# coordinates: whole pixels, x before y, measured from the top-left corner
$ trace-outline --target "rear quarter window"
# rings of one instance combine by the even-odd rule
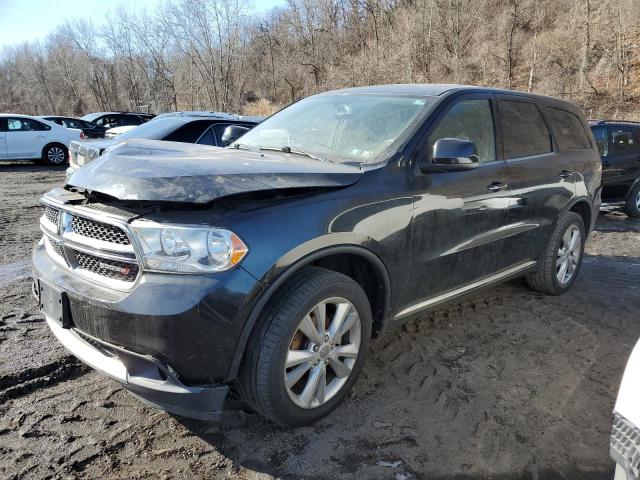
[[[552,152],[552,146],[550,133],[538,108],[534,103],[519,101],[499,100],[500,119],[503,138],[505,159],[510,159],[547,153]]]
[[[568,111],[553,107],[546,107],[545,111],[547,114],[553,130],[556,136],[560,149],[564,150],[591,149],[591,143],[578,116]]]

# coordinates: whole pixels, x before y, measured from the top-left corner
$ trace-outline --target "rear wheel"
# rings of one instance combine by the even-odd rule
[[[68,152],[67,148],[63,145],[59,144],[53,144],[45,147],[43,151],[42,160],[47,163],[51,165],[62,165],[67,161],[68,157]]]
[[[343,274],[318,268],[309,268],[282,286],[261,319],[259,330],[247,347],[241,371],[241,392],[246,401],[260,413],[278,424],[291,427],[313,423],[335,409],[352,388],[361,370],[369,344],[371,333],[371,314],[367,296],[357,283]]]
[[[628,196],[624,207],[624,211],[629,217],[636,218],[640,218],[640,181],[635,184],[635,185],[631,190]]]
[[[534,289],[549,294],[558,295],[567,291],[576,279],[581,265],[586,237],[584,223],[582,217],[574,212],[568,212],[559,220],[555,231],[539,261],[538,270],[527,276],[527,283]]]

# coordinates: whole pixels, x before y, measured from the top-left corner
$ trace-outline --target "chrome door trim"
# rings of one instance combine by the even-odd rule
[[[514,266],[496,273],[492,275],[463,286],[450,291],[425,300],[413,305],[406,307],[394,316],[394,320],[400,319],[422,310],[430,308],[445,302],[451,299],[471,291],[496,282],[529,269],[537,264],[537,261],[531,260]]]

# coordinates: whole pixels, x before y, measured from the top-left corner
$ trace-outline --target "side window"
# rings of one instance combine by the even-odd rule
[[[558,108],[550,107],[546,107],[545,109],[558,142],[560,148],[564,150],[587,149],[591,149],[591,143],[579,118],[573,113]]]
[[[612,155],[628,154],[634,152],[634,140],[633,129],[630,127],[614,127],[611,127],[612,149]]]
[[[190,143],[196,143],[203,133],[210,125],[210,121],[192,121],[179,127],[164,137],[163,140]]]
[[[198,140],[197,143],[203,145],[217,146],[217,143],[213,133],[213,127],[209,128],[208,128]]]
[[[48,130],[51,128],[49,126],[33,120],[26,118],[8,118],[7,121],[7,131],[41,131]]]
[[[600,156],[604,157],[609,155],[609,147],[608,132],[608,128],[604,127],[593,127],[592,132],[595,139]]]
[[[470,141],[476,145],[480,162],[488,162],[496,160],[495,147],[495,132],[490,100],[467,100],[454,105],[446,114],[431,134],[428,143],[429,152],[433,152],[433,146],[436,141],[443,138],[453,138]]]
[[[67,122],[66,123],[65,126],[68,128],[78,129],[82,129],[83,127],[81,123],[77,121],[69,119],[65,121]]]
[[[26,128],[23,128],[23,124],[21,120],[19,119],[12,118],[8,118],[7,121],[7,131],[11,132],[12,131],[19,131],[26,130]]]
[[[534,103],[519,101],[512,101],[500,100],[499,105],[505,158],[510,159],[547,153],[552,151],[551,136],[539,110]]]
[[[106,127],[107,125],[110,121],[110,117],[108,116],[103,116],[101,117],[100,117],[93,122],[97,124],[97,125],[104,126]]]

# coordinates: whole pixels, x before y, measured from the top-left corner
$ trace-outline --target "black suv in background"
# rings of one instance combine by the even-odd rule
[[[33,251],[34,291],[51,330],[72,354],[118,381],[143,401],[180,415],[218,420],[231,390],[259,413],[284,426],[309,424],[328,414],[348,395],[363,366],[372,335],[482,288],[524,275],[532,289],[557,296],[572,287],[580,269],[586,239],[594,225],[600,203],[601,164],[594,140],[578,106],[564,100],[511,91],[448,85],[387,85],[338,90],[305,98],[268,118],[225,149],[139,139],[119,144],[42,198],[45,210],[40,222],[44,236]]]
[[[640,122],[636,122],[617,120],[602,120],[590,122],[592,133],[597,143],[603,166],[602,172],[603,190],[602,195],[603,201],[613,203],[619,202],[624,204],[624,210],[627,215],[634,218],[640,218]]]
[[[213,112],[172,112],[158,115],[153,120],[119,135],[115,138],[91,141],[71,141],[69,148],[69,161],[70,165],[67,171],[67,176],[71,175],[75,170],[103,154],[106,149],[122,142],[137,139],[160,140],[215,146],[225,146],[233,141],[263,120],[263,117],[241,116],[232,114]]]
[[[59,116],[41,116],[40,118],[47,120],[67,128],[76,129],[81,130],[86,138],[95,139],[104,138],[107,128],[88,121],[73,117]]]
[[[154,118],[154,115],[141,113],[129,112],[95,112],[83,116],[80,120],[85,120],[96,124],[107,129],[124,126],[136,125],[140,125]]]

